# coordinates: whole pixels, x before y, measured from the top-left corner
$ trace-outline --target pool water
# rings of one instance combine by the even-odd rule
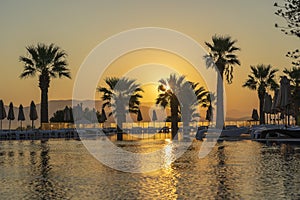
[[[248,140],[238,141],[227,141],[219,142],[205,158],[199,159],[198,154],[202,141],[195,141],[182,156],[165,168],[151,173],[128,173],[115,170],[103,165],[88,152],[81,141],[57,139],[46,141],[0,141],[0,199],[300,199],[300,145],[276,145],[268,146],[264,144]],[[134,141],[114,142],[117,146],[133,152],[147,152],[161,148],[165,142],[150,141]]]

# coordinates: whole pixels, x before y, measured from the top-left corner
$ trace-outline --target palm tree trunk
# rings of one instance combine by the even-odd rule
[[[183,129],[183,134],[186,136],[190,135],[189,134],[189,123],[190,121],[188,116],[186,115],[188,114],[184,114],[182,115]]]
[[[123,139],[123,135],[122,130],[121,126],[120,128],[118,124],[117,126],[117,139],[118,141],[122,141]]]
[[[45,89],[41,89],[41,124],[44,123],[48,123],[48,88],[43,88]]]
[[[265,124],[265,120],[263,119],[265,119],[264,115],[263,106],[264,102],[264,98],[262,97],[260,97],[259,100],[259,105],[260,119],[260,124]]]
[[[300,81],[298,80],[296,80],[296,84],[294,96],[295,96],[294,100],[295,99],[294,105],[295,103],[295,119],[296,123],[294,124],[299,125],[300,125],[299,115],[300,99],[300,88],[299,83]]]
[[[178,124],[177,119],[178,121],[177,116],[171,116],[171,127],[172,139],[176,139],[176,138],[178,131]]]
[[[258,90],[259,106],[259,111],[260,115],[259,113],[260,124],[265,124],[265,114],[263,109],[265,97],[266,91],[265,85],[264,84],[260,84],[259,88],[258,86]]]
[[[179,103],[177,98],[176,95],[172,95],[170,102],[171,106],[171,129],[172,139],[176,139],[176,138],[178,131],[178,114],[179,110],[178,109]]]
[[[223,129],[224,127],[224,92],[223,77],[224,69],[222,70],[219,69],[220,74],[217,75],[217,96],[216,103],[217,101],[216,118],[216,128],[219,129]]]
[[[125,115],[121,114],[123,115],[118,115],[117,118],[117,139],[118,141],[122,141],[123,139],[123,134],[122,125],[126,118],[126,115]]]
[[[50,78],[49,73],[46,69],[45,71],[42,71],[41,75],[39,77],[39,85],[41,92],[41,118],[40,120],[42,126],[42,123],[48,123],[48,90],[50,83]]]

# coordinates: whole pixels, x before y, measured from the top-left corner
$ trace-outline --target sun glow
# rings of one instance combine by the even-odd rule
[[[167,83],[167,85],[165,85],[165,89],[168,91],[172,89],[170,87]]]

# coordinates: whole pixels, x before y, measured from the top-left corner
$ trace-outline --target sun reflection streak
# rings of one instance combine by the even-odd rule
[[[164,150],[165,150],[164,155],[165,153],[164,158],[164,168],[168,170],[168,171],[171,170],[171,165],[174,159],[173,148],[173,147],[172,143],[170,139],[165,139],[165,142],[167,142],[167,144]]]

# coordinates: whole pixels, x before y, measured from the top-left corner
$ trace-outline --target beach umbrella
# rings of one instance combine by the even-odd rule
[[[9,131],[11,128],[11,121],[15,119],[13,107],[13,103],[11,101],[9,105],[9,109],[8,113],[7,118],[9,121]]]
[[[143,120],[143,119],[140,109],[138,110],[137,121],[139,122]]]
[[[104,128],[104,124],[107,119],[107,117],[104,109],[103,107],[101,112],[100,119],[100,123],[102,123],[102,128]]]
[[[154,121],[154,123],[157,119],[157,114],[155,110],[153,110],[152,113],[152,121]]]
[[[4,104],[2,100],[0,100],[0,128],[2,131],[2,120],[6,118],[6,112],[4,106]]]
[[[94,124],[98,123],[97,112],[95,108],[93,108],[91,112],[91,116],[90,119],[93,124]]]
[[[64,110],[64,122],[70,122],[71,120],[71,110],[66,106]]]
[[[271,112],[272,108],[272,101],[271,94],[270,96],[267,92],[265,95],[263,109],[264,113],[266,113],[267,115],[267,124],[268,122],[268,114],[272,113]]]
[[[155,121],[158,119],[157,116],[156,110],[153,110],[152,113],[152,120],[154,123],[154,128],[155,126]]]
[[[254,121],[258,121],[259,119],[258,113],[257,109],[253,109],[252,114],[252,118]]]
[[[271,94],[270,96],[267,92],[265,95],[264,104],[264,105],[263,109],[265,113],[271,113],[272,107],[272,99]]]
[[[276,107],[278,99],[278,95],[279,91],[277,88],[274,93],[273,101],[272,102],[271,111],[273,114],[278,112],[278,108]]]
[[[290,125],[289,114],[290,116],[290,107],[292,103],[291,91],[290,82],[286,76],[283,76],[280,81],[280,87],[276,104],[276,107],[280,109],[281,111],[281,112],[285,113],[288,117],[288,125]]]
[[[268,101],[267,99],[268,103],[268,107],[267,108],[269,116],[270,122],[271,124],[271,120],[272,106],[272,102],[273,104],[272,99],[272,97],[269,93],[268,97]]]
[[[273,100],[272,99],[271,113],[274,114],[274,120],[273,118],[274,122],[275,124],[276,116],[277,112],[278,114],[278,108],[276,106],[277,103],[279,90],[277,88],[274,93]]]
[[[79,121],[83,118],[83,114],[84,114],[82,109],[82,105],[78,104],[76,105],[78,106],[74,106],[73,109],[73,115],[74,121]]]
[[[34,102],[33,100],[30,105],[30,111],[29,115],[30,119],[32,122],[32,130],[34,127],[34,120],[37,120],[38,117],[35,103]]]
[[[21,132],[22,130],[22,121],[25,121],[25,117],[22,104],[20,104],[19,108],[18,117],[18,121],[20,121],[21,125]]]

